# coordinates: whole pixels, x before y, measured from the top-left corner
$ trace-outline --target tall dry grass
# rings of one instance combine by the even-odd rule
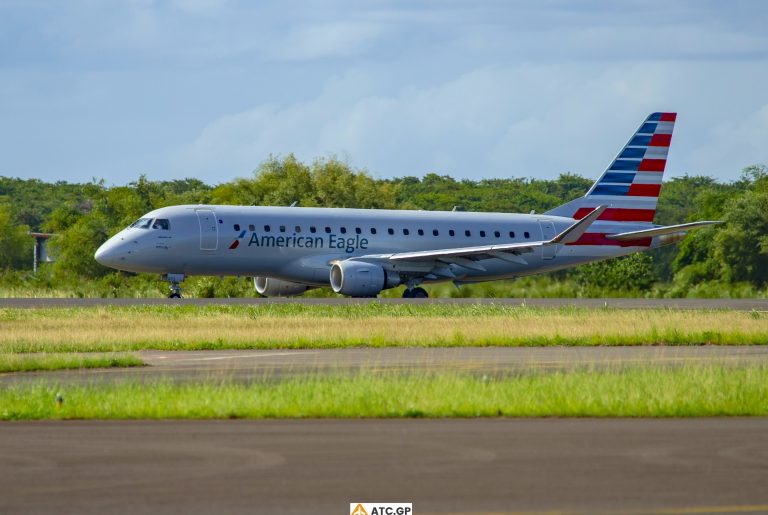
[[[541,309],[484,307],[426,308],[420,313],[418,308],[389,308],[382,314],[373,307],[339,309],[317,306],[312,309],[239,309],[214,308],[175,309],[168,307],[24,310],[0,310],[0,352],[124,351],[145,349],[310,348],[358,346],[518,346],[531,345],[768,344],[768,314],[726,311]]]

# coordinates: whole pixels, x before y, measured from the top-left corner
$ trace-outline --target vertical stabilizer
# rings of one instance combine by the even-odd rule
[[[600,216],[599,220],[620,222],[645,223],[653,222],[667,157],[677,113],[653,113],[645,120],[601,176],[592,186],[585,196],[551,210],[545,214],[581,219],[600,205],[608,206]]]

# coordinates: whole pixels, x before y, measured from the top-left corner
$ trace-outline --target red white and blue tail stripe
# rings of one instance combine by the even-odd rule
[[[642,124],[607,169],[593,185],[584,197],[554,209],[549,214],[580,219],[593,211],[595,207],[602,205],[609,206],[597,220],[639,223],[653,223],[657,203],[676,117],[676,113],[652,113]]]

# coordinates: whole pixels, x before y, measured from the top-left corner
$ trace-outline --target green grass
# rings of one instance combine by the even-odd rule
[[[706,314],[726,314],[735,312],[727,309],[719,310],[698,309],[694,310],[681,310],[676,308],[643,309],[595,308],[572,306],[546,307],[493,303],[493,299],[477,299],[477,302],[457,304],[447,303],[401,304],[380,303],[376,299],[366,303],[356,303],[333,305],[315,305],[289,301],[281,303],[209,305],[204,306],[186,305],[146,305],[78,307],[0,308],[0,323],[5,321],[26,320],[30,321],[51,318],[64,319],[112,316],[133,317],[175,320],[192,317],[219,317],[224,315],[254,319],[299,317],[316,318],[342,318],[351,320],[378,317],[401,318],[445,317],[460,318],[489,317],[500,316],[521,319],[556,315],[586,318],[599,313],[648,312],[661,314],[682,312]],[[768,313],[756,311],[738,312],[751,318],[761,318],[768,321]]]
[[[50,419],[267,418],[450,417],[647,417],[768,416],[768,366],[687,365],[679,367],[638,367],[609,370],[578,370],[551,372],[534,372],[515,376],[491,377],[452,372],[421,374],[369,374],[296,377],[282,380],[263,379],[250,384],[222,383],[179,384],[165,381],[146,384],[126,383],[60,387],[46,383],[13,385],[0,391],[0,420]],[[56,402],[57,393],[64,397],[61,404]]]
[[[137,356],[129,354],[101,354],[97,355],[79,354],[54,354],[46,353],[24,354],[16,354],[0,353],[0,373],[15,372],[47,371],[67,369],[102,368],[142,366],[144,362]]]

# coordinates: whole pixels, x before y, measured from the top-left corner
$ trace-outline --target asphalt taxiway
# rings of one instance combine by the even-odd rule
[[[328,298],[311,298],[295,297],[291,298],[190,298],[178,299],[156,298],[139,299],[131,298],[6,298],[0,299],[0,308],[36,308],[118,306],[166,305],[193,306],[240,305],[295,304],[325,306],[333,306],[378,303],[415,305],[426,304],[451,304],[455,305],[476,304],[493,304],[511,306],[526,306],[548,308],[568,307],[591,308],[646,309],[695,309],[759,311],[768,311],[768,299],[656,299],[634,298],[603,298],[585,299],[563,298],[441,298],[419,299],[386,298],[378,299]]]
[[[110,369],[90,369],[0,374],[0,385],[44,380],[55,383],[100,383],[114,381],[134,381],[169,380],[181,382],[196,381],[250,381],[311,374],[452,371],[501,375],[533,370],[558,370],[578,368],[599,368],[638,365],[673,366],[698,363],[711,364],[768,364],[768,346],[633,346],[629,347],[504,347],[410,348],[374,348],[282,350],[164,351],[144,351],[137,353],[148,366]]]
[[[527,419],[401,420],[130,421],[114,422],[83,421],[0,423],[0,513],[151,514],[182,513],[347,514],[350,501],[412,502],[415,515],[434,513],[467,514],[681,514],[768,513],[768,419]]]

